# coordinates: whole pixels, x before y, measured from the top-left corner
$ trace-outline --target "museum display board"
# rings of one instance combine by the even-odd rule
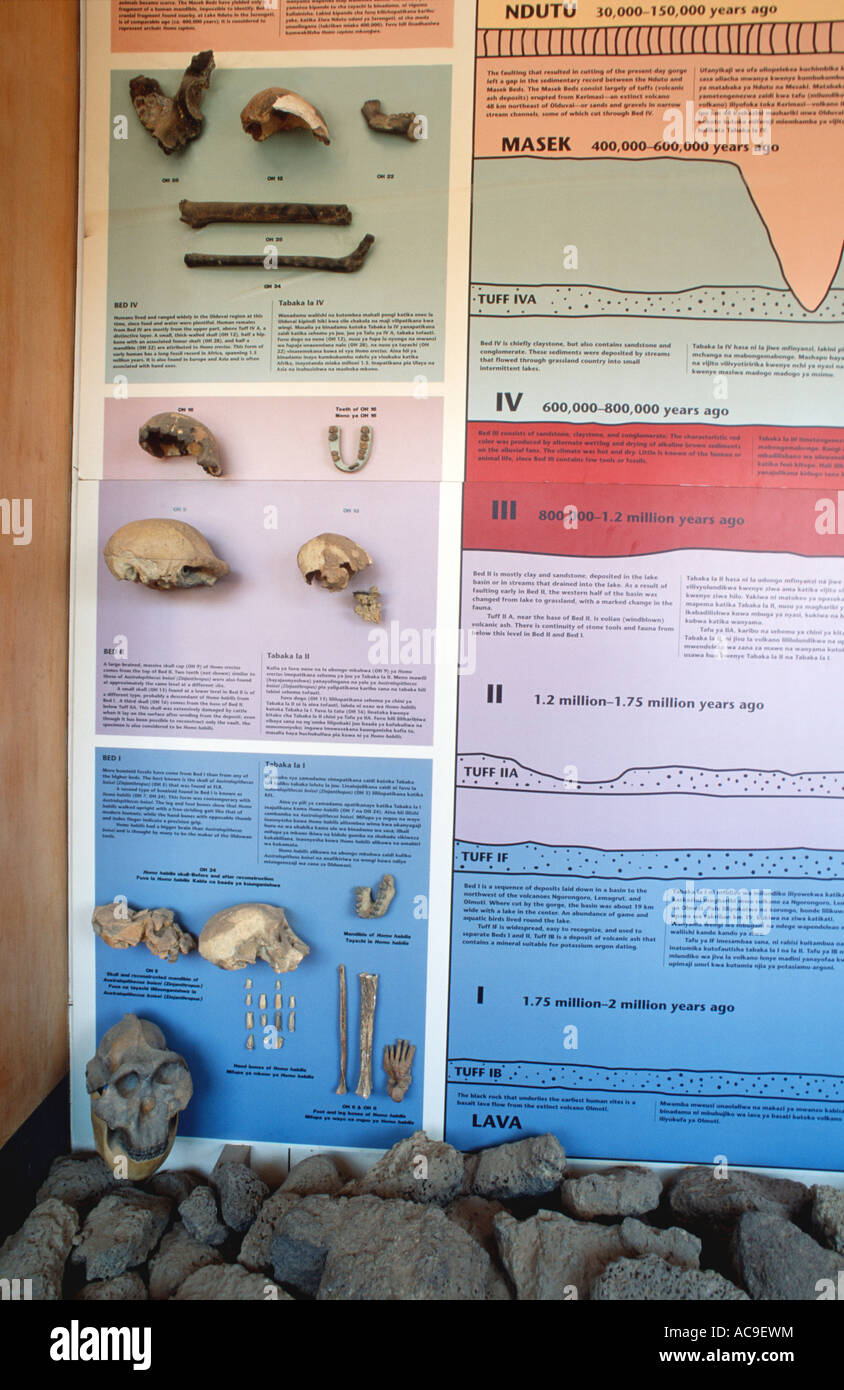
[[[102,0],[84,6],[84,184],[72,632],[72,1119],[75,1144],[90,1145],[89,1061],[104,1033],[132,1013],[155,1024],[192,1072],[193,1096],[179,1115],[179,1153],[197,1163],[231,1140],[292,1153],[382,1150],[420,1127],[463,1148],[551,1130],[572,1157],[841,1169],[844,1075],[837,1043],[844,964],[844,764],[837,715],[844,671],[844,11],[839,0],[762,5],[631,5],[295,0]]]

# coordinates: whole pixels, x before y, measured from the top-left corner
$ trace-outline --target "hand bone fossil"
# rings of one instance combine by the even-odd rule
[[[241,111],[240,119],[244,131],[257,141],[263,141],[276,133],[300,129],[309,130],[315,138],[326,145],[330,144],[329,132],[321,113],[302,96],[291,90],[280,87],[270,87],[255,94]]]
[[[395,881],[393,875],[387,873],[381,877],[377,893],[374,899],[369,886],[356,887],[355,891],[356,913],[360,918],[379,918],[385,915],[395,895]]]
[[[339,425],[334,424],[329,427],[328,434],[329,453],[334,466],[340,470],[349,473],[360,471],[366,464],[370,458],[373,439],[373,427],[366,425],[361,426],[359,433],[357,454],[354,460],[348,464],[344,462],[341,451],[341,431]]]
[[[202,128],[201,100],[215,66],[213,52],[209,50],[194,55],[185,71],[175,98],[167,96],[156,79],[140,75],[130,80],[130,96],[141,123],[154,136],[163,152],[168,155],[183,148],[186,144],[199,136]]]
[[[375,238],[368,233],[353,251],[344,257],[310,256],[301,254],[289,255],[273,255],[270,266],[266,254],[186,253],[183,262],[190,268],[229,268],[238,267],[268,269],[310,269],[346,273],[356,272],[361,268]]]
[[[323,533],[306,542],[299,550],[297,560],[300,571],[309,585],[315,580],[323,587],[331,591],[339,591],[346,588],[352,576],[372,563],[372,558],[360,545],[348,538],[336,533]]]
[[[200,955],[222,969],[235,970],[254,964],[257,959],[265,960],[278,973],[294,971],[311,948],[296,935],[288,923],[284,909],[263,903],[242,903],[216,913],[208,919],[200,935],[198,945]]]
[[[341,204],[232,202],[193,202],[183,198],[179,204],[181,220],[195,230],[214,223],[245,223],[254,224],[267,223],[283,225],[301,224],[314,225],[350,225],[352,218],[348,205]]]
[[[360,1009],[360,1071],[356,1094],[363,1098],[369,1098],[372,1088],[372,1058],[374,1027],[374,1021],[379,975],[364,972],[359,974],[361,1000]]]
[[[383,1057],[383,1068],[387,1076],[387,1088],[391,1099],[398,1103],[402,1101],[412,1082],[411,1068],[416,1049],[408,1040],[398,1039],[393,1046],[385,1046]]]
[[[175,963],[181,954],[188,954],[196,948],[196,939],[179,926],[171,910],[162,908],[132,910],[122,901],[115,901],[95,908],[92,918],[95,933],[109,946],[120,949],[133,947],[143,942],[156,957]]]
[[[354,591],[354,597],[355,601],[354,608],[355,613],[365,621],[376,624],[380,624],[382,620],[382,608],[380,591],[378,586],[373,586],[367,591]]]
[[[109,569],[117,579],[140,582],[148,587],[164,590],[210,585],[229,573],[229,565],[215,555],[208,541],[197,529],[187,523],[168,519],[152,518],[129,523],[118,529],[105,544],[104,556]]]
[[[185,1058],[167,1049],[163,1033],[154,1023],[128,1013],[104,1035],[86,1069],[86,1085],[91,1098],[91,1114],[96,1148],[111,1170],[132,1181],[143,1181],[159,1168],[169,1153],[175,1140],[179,1113],[186,1107],[194,1090]]]
[[[380,100],[367,100],[361,109],[362,113],[370,128],[376,132],[387,133],[403,136],[414,142],[418,139],[417,113],[406,113],[388,114],[382,111]]]
[[[189,415],[172,412],[157,414],[146,421],[139,431],[138,442],[145,451],[157,459],[173,458],[189,456],[194,458],[198,465],[211,476],[220,476],[222,472],[217,442],[210,430],[197,419]]]

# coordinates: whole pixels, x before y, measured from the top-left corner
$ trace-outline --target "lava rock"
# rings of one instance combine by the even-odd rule
[[[132,1270],[119,1276],[86,1284],[76,1296],[76,1301],[145,1301],[149,1299],[149,1293],[140,1275]]]
[[[60,1300],[62,1296],[62,1282],[65,1265],[78,1229],[79,1219],[74,1207],[53,1197],[40,1202],[29,1215],[19,1230],[8,1237],[0,1248],[0,1278],[13,1282],[31,1280],[31,1298],[35,1300]]]
[[[36,1203],[42,1203],[51,1197],[79,1210],[89,1208],[102,1196],[116,1185],[117,1181],[108,1166],[98,1154],[79,1156],[71,1154],[58,1157],[52,1163],[47,1177],[37,1192]]]
[[[206,1265],[187,1277],[172,1297],[176,1301],[294,1301],[284,1291],[262,1274],[251,1273],[238,1264]]]
[[[226,1163],[217,1162],[213,1171],[212,1178],[219,1195],[222,1218],[227,1228],[240,1233],[247,1231],[254,1221],[265,1199],[269,1194],[269,1188],[250,1167],[238,1162]]]
[[[484,1149],[465,1158],[465,1192],[495,1199],[506,1199],[543,1196],[560,1185],[567,1164],[565,1152],[556,1137],[548,1133]]]
[[[327,1257],[317,1297],[321,1301],[375,1300],[388,1301],[482,1301],[485,1297],[490,1267],[489,1258],[477,1242],[437,1206],[402,1200],[389,1200],[374,1204],[357,1204],[353,1212],[350,1206]]]
[[[698,1269],[700,1260],[701,1239],[680,1227],[672,1227],[665,1230],[654,1228],[632,1217],[627,1217],[621,1224],[619,1233],[627,1254],[637,1257],[655,1255],[671,1264],[691,1269]]]
[[[825,1245],[838,1252],[844,1254],[844,1190],[827,1185],[817,1185],[812,1189],[813,1203],[811,1216],[813,1229],[818,1237]]]
[[[171,1205],[168,1199],[143,1192],[123,1184],[113,1192],[102,1198],[87,1218],[81,1232],[74,1238],[73,1263],[85,1263],[87,1280],[112,1278],[145,1261],[158,1242],[168,1223]]]
[[[718,1178],[711,1167],[704,1165],[684,1168],[669,1189],[669,1202],[672,1213],[680,1223],[694,1228],[707,1227],[716,1233],[731,1229],[742,1214],[749,1212],[763,1212],[789,1219],[798,1217],[810,1199],[809,1189],[801,1183],[786,1179],[762,1176],[739,1170],[730,1170],[729,1176]]]
[[[662,1192],[662,1181],[656,1173],[646,1168],[632,1165],[614,1167],[601,1171],[563,1180],[560,1191],[562,1209],[567,1215],[590,1221],[596,1217],[636,1216],[653,1211],[659,1204]]]
[[[753,1299],[815,1301],[819,1295],[818,1282],[829,1278],[836,1287],[837,1274],[841,1266],[840,1256],[822,1246],[783,1217],[762,1212],[750,1212],[740,1218],[733,1241],[733,1258],[743,1283]]]
[[[151,1178],[145,1186],[152,1192],[157,1195],[168,1197],[171,1201],[176,1206],[189,1197],[191,1193],[200,1183],[200,1179],[194,1174],[186,1170],[161,1170]]]
[[[747,1294],[716,1272],[682,1268],[655,1255],[649,1255],[641,1259],[623,1258],[614,1262],[590,1284],[589,1295],[590,1301],[623,1301],[632,1300],[665,1301],[749,1301]]]
[[[504,1273],[498,1266],[498,1250],[494,1230],[494,1218],[505,1209],[499,1201],[475,1196],[465,1196],[457,1199],[446,1208],[446,1217],[455,1221],[477,1241],[490,1257],[491,1264],[485,1299],[508,1301],[515,1298],[515,1291]]]
[[[605,1226],[577,1221],[557,1212],[542,1211],[519,1223],[509,1213],[495,1217],[495,1234],[504,1267],[515,1288],[518,1300],[554,1301],[586,1298],[591,1284],[608,1264],[626,1254],[619,1226]]]
[[[430,1140],[424,1131],[419,1131],[397,1143],[361,1177],[344,1184],[340,1196],[374,1195],[385,1198],[399,1198],[413,1202],[446,1204],[459,1194],[463,1185],[464,1164],[462,1154],[447,1143]]]
[[[238,1256],[238,1262],[251,1272],[269,1272],[273,1266],[270,1251],[271,1243],[279,1222],[286,1213],[298,1204],[301,1199],[295,1192],[286,1192],[281,1187],[265,1200],[254,1222],[244,1236]]]
[[[323,1194],[336,1195],[344,1185],[344,1180],[333,1161],[329,1157],[322,1155],[313,1155],[303,1160],[291,1169],[279,1190],[287,1194],[306,1196]]]
[[[189,1235],[198,1242],[212,1246],[221,1245],[228,1237],[228,1230],[219,1220],[216,1196],[212,1189],[204,1184],[195,1188],[188,1197],[179,1204],[178,1212]]]
[[[154,1300],[170,1299],[184,1281],[197,1270],[212,1264],[222,1264],[222,1257],[218,1250],[193,1238],[182,1223],[178,1223],[163,1237],[157,1252],[149,1264],[149,1295]]]
[[[277,1281],[308,1297],[314,1297],[318,1291],[328,1253],[335,1241],[344,1221],[360,1207],[382,1206],[381,1199],[374,1196],[333,1199],[325,1194],[303,1198],[281,1218],[270,1246],[274,1276]]]

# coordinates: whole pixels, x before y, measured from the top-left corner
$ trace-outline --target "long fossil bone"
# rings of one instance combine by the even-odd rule
[[[340,1040],[340,1078],[335,1094],[342,1095],[347,1093],[346,1075],[348,1043],[347,1020],[347,989],[345,965],[341,963],[338,967],[339,983],[339,1018]]]
[[[194,202],[183,198],[179,204],[181,220],[194,229],[199,229],[213,223],[259,223],[329,225],[349,225],[353,219],[348,205],[334,204],[264,202]]]
[[[241,255],[190,253],[185,254],[184,261],[189,268],[222,268],[241,267],[271,269],[311,269],[341,272],[353,272],[360,269],[375,239],[368,233],[348,256],[336,258],[323,256],[286,255],[273,256],[269,265],[267,255]]]
[[[359,974],[360,990],[360,1070],[356,1093],[359,1097],[368,1098],[372,1093],[372,1058],[374,1027],[374,1021],[379,975],[364,972]]]
[[[349,473],[360,471],[367,463],[371,453],[373,438],[373,428],[368,425],[362,425],[359,432],[357,453],[352,463],[347,464],[343,459],[341,451],[341,431],[339,425],[334,424],[329,427],[328,434],[329,453],[334,466],[340,470]]]

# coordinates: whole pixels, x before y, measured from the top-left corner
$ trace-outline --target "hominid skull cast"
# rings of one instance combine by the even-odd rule
[[[105,1033],[86,1069],[87,1090],[91,1096],[92,1125],[97,1150],[114,1174],[139,1182],[154,1173],[166,1159],[175,1141],[179,1114],[187,1105],[194,1090],[185,1058],[167,1049],[165,1037],[156,1024],[130,1013]]]

